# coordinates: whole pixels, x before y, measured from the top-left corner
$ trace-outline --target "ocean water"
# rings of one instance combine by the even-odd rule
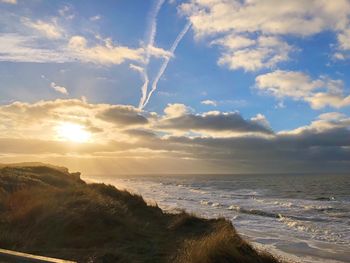
[[[177,175],[139,176],[111,176],[100,178],[96,177],[90,179],[112,184],[119,188],[128,190],[140,194],[149,202],[156,202],[161,208],[170,212],[175,212],[182,209],[207,218],[224,217],[230,219],[240,234],[251,241],[254,246],[270,251],[282,257],[291,259],[296,262],[350,262],[350,175],[305,175],[298,174],[294,175]]]

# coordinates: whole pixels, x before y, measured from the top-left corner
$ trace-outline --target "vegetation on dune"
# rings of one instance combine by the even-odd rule
[[[206,263],[227,262],[268,263],[279,262],[271,256],[257,252],[237,234],[231,223],[223,219],[202,219],[184,212],[177,214],[166,214],[159,207],[148,205],[141,196],[122,191],[110,185],[100,184],[87,184],[81,180],[78,173],[69,173],[67,169],[37,164],[22,164],[10,166],[0,166],[0,247],[10,249],[42,255],[75,260],[79,262],[177,262]]]
[[[278,262],[272,255],[265,253],[259,253],[255,250],[244,240],[240,237],[230,223],[224,220],[220,225],[216,226],[215,230],[209,234],[201,237],[190,240],[186,240],[183,245],[183,247],[176,256],[175,262],[179,263],[183,262],[192,263],[229,263],[236,262],[253,263],[257,262],[272,263]]]

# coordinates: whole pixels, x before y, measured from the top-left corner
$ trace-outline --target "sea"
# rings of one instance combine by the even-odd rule
[[[257,249],[269,251],[281,258],[287,259],[295,262],[314,262],[341,263],[350,262],[350,175],[328,174],[263,174],[255,175],[245,174],[238,175],[147,175],[90,177],[86,179],[112,184],[121,189],[126,189],[134,193],[142,195],[149,204],[157,203],[159,207],[171,213],[175,213],[184,210],[202,217],[211,218],[224,217],[231,221],[240,234],[251,242]]]

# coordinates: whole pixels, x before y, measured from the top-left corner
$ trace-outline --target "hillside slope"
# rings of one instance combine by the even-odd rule
[[[195,217],[184,212],[179,214],[166,214],[159,207],[147,205],[141,196],[134,195],[126,191],[122,191],[112,186],[103,184],[87,184],[81,180],[79,173],[71,173],[65,168],[39,164],[23,164],[17,165],[0,165],[0,247],[15,250],[42,255],[75,260],[79,262],[174,262],[211,263],[222,262],[273,263],[278,261],[269,255],[257,252],[237,234],[231,223],[223,219],[208,220]]]

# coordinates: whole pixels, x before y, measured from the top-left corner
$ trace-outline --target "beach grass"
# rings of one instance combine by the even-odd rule
[[[231,223],[223,218],[211,219],[204,219],[183,211],[176,214],[165,213],[156,204],[150,205],[142,197],[106,184],[88,184],[81,180],[79,173],[71,173],[65,168],[32,163],[8,166],[4,165],[0,166],[0,247],[35,254],[85,262],[154,262],[223,263],[227,262],[244,263],[276,263],[280,261],[271,255],[256,250],[238,234]]]

